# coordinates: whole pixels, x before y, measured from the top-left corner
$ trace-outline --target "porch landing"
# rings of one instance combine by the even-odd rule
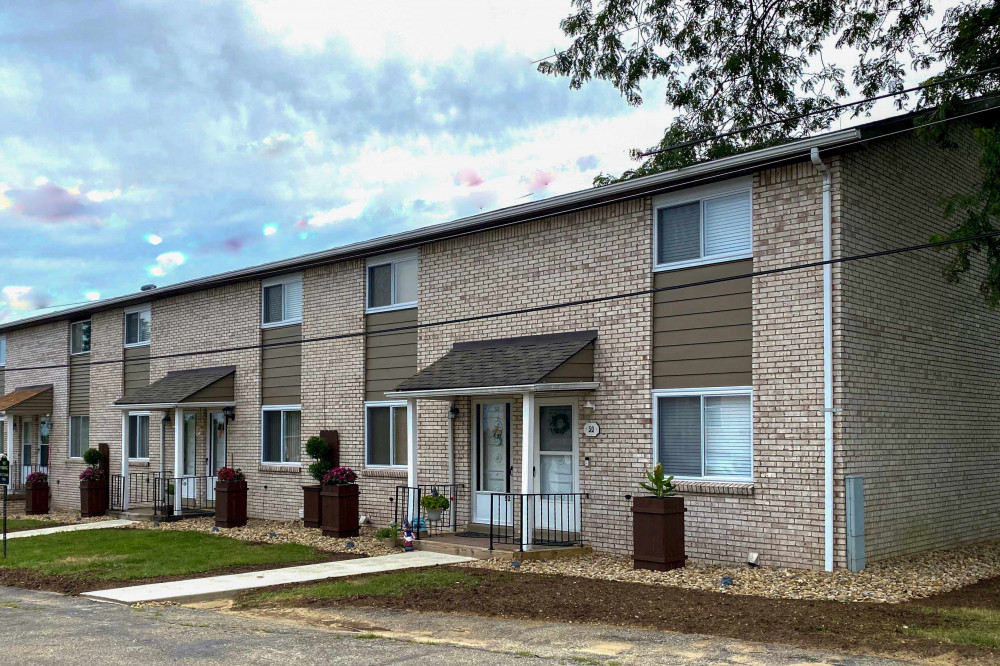
[[[592,548],[588,546],[562,546],[546,547],[538,546],[530,551],[519,551],[515,544],[494,544],[494,549],[490,551],[490,541],[488,537],[459,536],[459,533],[445,533],[414,540],[414,549],[478,559],[499,559],[513,561],[552,559],[583,556],[592,553]]]

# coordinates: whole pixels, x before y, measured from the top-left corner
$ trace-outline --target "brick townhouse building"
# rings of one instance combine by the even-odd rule
[[[657,460],[675,477],[686,502],[687,552],[698,560],[737,563],[755,551],[763,564],[808,568],[861,567],[863,561],[1000,536],[998,387],[1000,315],[984,306],[974,277],[954,286],[941,277],[945,255],[924,251],[776,273],[768,270],[920,243],[948,228],[938,199],[974,187],[980,174],[970,125],[951,127],[955,148],[943,148],[911,133],[913,118],[903,116],[602,188],[583,191],[281,261],[154,289],[0,325],[2,443],[19,477],[40,466],[49,472],[55,507],[77,508],[82,450],[107,442],[126,501],[142,501],[146,476],[175,479],[178,506],[189,495],[211,501],[211,475],[226,462],[247,473],[251,517],[297,520],[307,477],[303,442],[323,429],[339,432],[342,462],[359,472],[363,513],[379,526],[398,518],[398,487],[452,487],[456,529],[516,521],[510,498],[532,495],[540,517],[576,533],[597,550],[622,554],[631,551],[630,493]]]

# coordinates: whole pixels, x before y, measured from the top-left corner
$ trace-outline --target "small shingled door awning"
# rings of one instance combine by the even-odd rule
[[[115,402],[114,407],[121,409],[166,409],[180,407],[222,407],[235,405],[234,386],[236,366],[222,366],[169,372],[165,377],[146,386],[136,389]]]
[[[392,391],[386,391],[387,398],[446,398],[455,396],[512,393],[534,393],[564,391],[590,391],[600,387],[594,380],[594,347],[598,331],[572,332],[455,343],[448,353],[410,378],[403,381]]]
[[[21,416],[43,415],[52,413],[53,397],[53,386],[49,384],[18,388],[0,398],[0,411],[6,415]]]

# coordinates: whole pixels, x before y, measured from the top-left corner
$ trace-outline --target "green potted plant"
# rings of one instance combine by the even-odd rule
[[[100,466],[102,459],[101,453],[96,449],[90,448],[83,453],[83,460],[88,466],[79,474],[81,498],[81,517],[101,516],[107,513],[108,492],[106,476]]]
[[[384,545],[391,548],[396,546],[400,531],[399,524],[394,523],[386,527],[380,528],[375,533],[375,538],[383,541]]]
[[[175,488],[173,483],[168,483],[165,490],[166,499],[164,515],[168,516],[172,516],[174,512],[174,498]]]
[[[322,437],[312,436],[306,443],[306,453],[315,460],[307,468],[309,475],[318,482],[313,485],[302,485],[303,495],[303,523],[305,527],[320,528],[322,523],[322,503],[321,498],[322,482],[327,473],[336,466],[336,455],[334,447]]]
[[[241,527],[247,525],[247,483],[242,469],[225,466],[218,470],[216,476],[215,523],[216,527],[225,528]]]
[[[686,561],[684,537],[684,515],[685,511],[683,498],[675,495],[676,491],[672,476],[665,475],[661,464],[657,464],[652,471],[646,473],[648,482],[640,482],[640,487],[649,492],[650,496],[635,496],[632,501],[633,525],[633,560],[635,568],[666,571],[684,566]]]
[[[359,488],[356,483],[357,475],[348,467],[335,467],[324,476],[321,494],[322,502],[322,534],[329,537],[342,538],[359,536]]]
[[[49,513],[49,487],[48,478],[46,473],[36,471],[29,474],[25,481],[25,513],[31,515],[43,515]]]
[[[420,505],[426,510],[428,520],[436,522],[441,520],[442,512],[449,509],[450,503],[447,497],[439,494],[437,490],[432,490],[431,494],[425,495],[420,499]]]

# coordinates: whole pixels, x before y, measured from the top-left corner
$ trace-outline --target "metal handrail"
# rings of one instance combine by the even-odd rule
[[[420,539],[422,534],[429,536],[456,530],[458,509],[465,484],[461,483],[446,484],[427,484],[414,487],[406,486],[396,486],[394,499],[394,523],[402,527],[405,521],[412,526],[415,539]],[[436,492],[449,498],[449,508],[442,511],[441,518],[435,521],[430,520],[427,510],[421,506],[421,499],[425,496]]]
[[[180,494],[181,513],[188,512],[203,515],[214,513],[215,507],[214,493],[209,492],[210,488],[214,491],[217,476],[165,476],[161,478],[162,493],[154,500],[154,514],[160,516],[166,516],[175,514],[176,496]],[[169,492],[172,485],[173,493]]]
[[[519,551],[523,551],[525,546],[583,546],[584,540],[582,501],[589,496],[584,493],[490,493],[490,551],[498,544],[516,544]]]

